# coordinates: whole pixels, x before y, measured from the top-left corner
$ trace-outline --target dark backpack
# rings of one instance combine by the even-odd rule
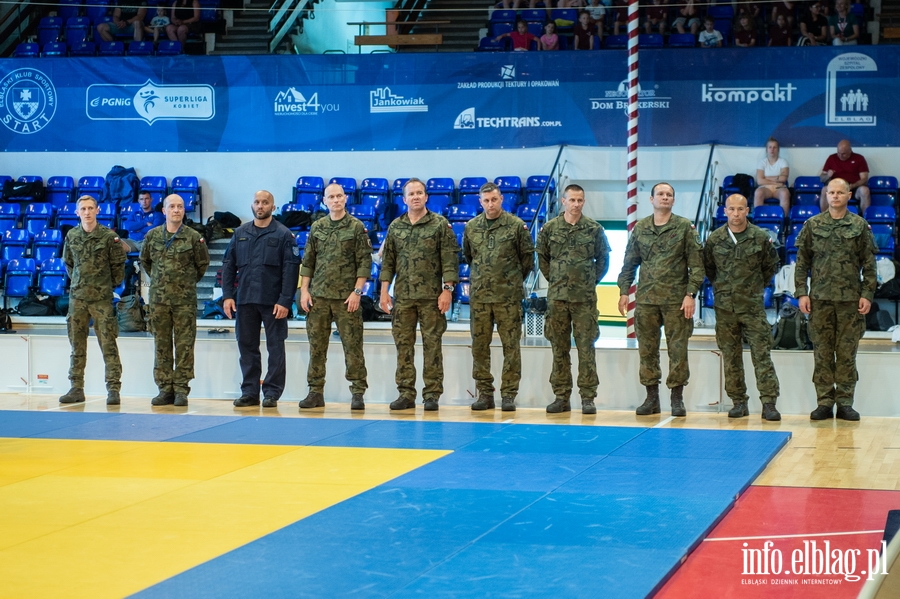
[[[146,331],[146,321],[141,296],[132,294],[122,297],[116,306],[119,329],[120,332],[135,332]]]
[[[16,201],[43,202],[45,195],[45,189],[42,182],[22,182],[13,180],[9,180],[4,183],[2,193],[5,201]]]
[[[0,333],[11,333],[15,332],[12,328],[12,323],[10,314],[10,310],[0,309]]]
[[[137,201],[140,182],[134,169],[116,165],[109,172],[106,176],[104,187],[101,193],[100,203],[115,203],[118,205],[129,204]]]
[[[216,211],[212,218],[219,222],[223,228],[228,228],[233,229],[238,227],[242,224],[240,218],[228,211]]]
[[[374,299],[368,296],[364,295],[360,298],[360,309],[362,313],[362,317],[364,321],[377,321],[379,313],[376,309],[376,305]]]
[[[738,192],[746,198],[752,199],[754,191],[752,184],[753,179],[749,174],[739,173],[732,176],[732,186],[738,188]]]
[[[773,349],[798,350],[807,350],[812,348],[808,333],[808,318],[794,305],[786,301],[780,308],[777,321],[773,328]]]
[[[227,319],[223,306],[223,301],[222,298],[218,300],[205,301],[201,319],[213,319],[218,320]]]
[[[888,311],[880,309],[880,308],[877,302],[873,302],[869,313],[865,315],[866,330],[875,331],[888,331],[894,324],[893,319]]]
[[[537,297],[534,293],[530,297],[523,300],[523,308],[525,313],[534,314],[546,314],[548,306],[548,301],[546,297]]]
[[[55,299],[48,297],[42,300],[34,292],[30,292],[27,296],[21,299],[16,309],[18,314],[24,316],[52,316],[57,314],[55,305],[56,305]]]

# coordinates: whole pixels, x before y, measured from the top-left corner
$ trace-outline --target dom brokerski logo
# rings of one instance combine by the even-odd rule
[[[210,85],[158,85],[148,80],[146,83],[133,85],[95,84],[88,87],[86,93],[86,112],[89,119],[96,120],[143,120],[150,124],[157,120],[211,120],[215,115],[215,92]]]
[[[0,119],[9,130],[21,134],[35,133],[47,125],[54,116],[57,104],[57,93],[51,81],[43,72],[28,67],[11,71],[0,79]]]
[[[553,127],[562,127],[561,121],[542,121],[538,116],[512,117],[505,116],[497,117],[476,117],[474,106],[461,112],[456,118],[454,124],[454,129],[499,128]]]

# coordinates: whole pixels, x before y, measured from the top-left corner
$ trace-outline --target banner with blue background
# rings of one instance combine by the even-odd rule
[[[515,148],[568,144],[590,146],[625,146],[626,137],[626,53],[622,51],[588,52],[484,53],[196,57],[54,58],[0,60],[0,147],[7,151],[58,151],[249,152]],[[772,134],[786,146],[831,146],[846,137],[856,146],[894,146],[900,138],[900,46],[852,48],[704,49],[647,50],[640,54],[640,145],[667,146],[706,144],[761,145]]]

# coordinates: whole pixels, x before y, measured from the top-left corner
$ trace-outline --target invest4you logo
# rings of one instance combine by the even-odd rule
[[[742,542],[742,564],[741,585],[791,585],[806,586],[839,585],[845,582],[857,582],[863,579],[872,580],[879,576],[887,575],[886,544],[883,540],[878,548],[842,547],[830,540],[782,539],[778,547],[772,539],[759,543]]]

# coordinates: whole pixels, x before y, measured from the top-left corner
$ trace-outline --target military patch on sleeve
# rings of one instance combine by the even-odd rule
[[[294,245],[292,248],[292,252],[295,257],[298,257],[300,251],[298,246]]]
[[[117,236],[114,238],[114,242],[119,242],[120,240],[121,239]]]
[[[202,236],[199,241],[201,242],[199,243],[205,244],[205,240]]]

